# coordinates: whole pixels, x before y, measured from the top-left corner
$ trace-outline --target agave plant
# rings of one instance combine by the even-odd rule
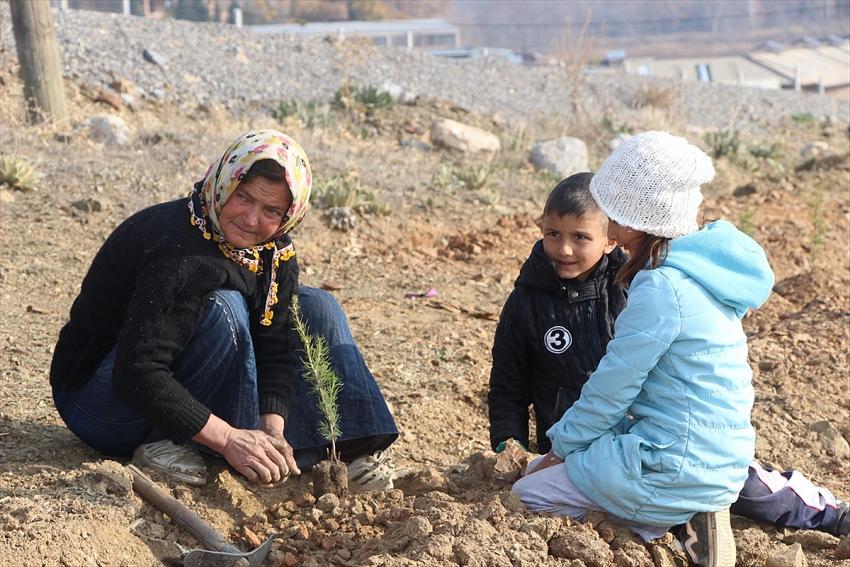
[[[12,155],[0,156],[0,185],[5,185],[23,191],[31,191],[35,189],[35,183],[38,181],[39,175],[33,163],[28,159],[24,157]]]

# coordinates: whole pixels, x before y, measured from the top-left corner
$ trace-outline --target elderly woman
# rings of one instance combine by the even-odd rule
[[[301,222],[308,208],[312,177],[308,159],[297,142],[276,130],[257,130],[240,135],[212,165],[188,197],[142,209],[116,228],[95,257],[56,345],[50,376],[55,405],[70,430],[91,447],[112,456],[129,457],[192,485],[206,483],[206,463],[196,449],[218,454],[252,482],[270,483],[311,466],[327,455],[327,443],[318,433],[320,413],[300,366],[299,343],[287,309],[295,292],[311,332],[326,337],[333,367],[344,383],[340,398],[342,438],[336,443],[356,485],[376,489],[392,487],[391,471],[383,451],[397,438],[397,429],[384,400],[355,343],[340,305],[325,291],[299,286],[295,250],[288,234]]]

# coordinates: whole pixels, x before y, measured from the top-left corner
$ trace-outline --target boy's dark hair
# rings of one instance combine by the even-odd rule
[[[558,183],[548,196],[543,213],[544,217],[553,212],[560,216],[568,214],[578,216],[590,212],[599,212],[600,210],[590,192],[590,182],[594,173],[584,172],[571,175]]]

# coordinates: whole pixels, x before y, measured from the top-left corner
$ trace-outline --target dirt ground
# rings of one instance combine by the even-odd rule
[[[556,133],[545,119],[521,131],[440,101],[423,101],[368,113],[335,111],[334,123],[310,129],[297,119],[275,121],[264,108],[234,113],[215,107],[181,110],[149,103],[119,111],[91,101],[69,85],[72,115],[60,123],[26,127],[13,70],[0,68],[0,152],[32,158],[42,175],[34,192],[0,189],[0,562],[9,565],[158,565],[175,561],[180,546],[197,547],[191,537],[131,492],[124,464],[106,460],[74,438],[53,409],[48,379],[52,348],[92,257],[110,231],[133,211],[184,195],[212,158],[238,133],[252,127],[275,125],[297,138],[311,157],[317,183],[340,174],[376,192],[391,210],[387,216],[358,216],[354,231],[331,231],[316,208],[294,235],[305,284],[332,288],[349,316],[356,339],[393,409],[402,433],[393,451],[398,468],[407,472],[394,491],[313,500],[308,475],[273,488],[256,488],[218,462],[210,461],[212,481],[202,489],[180,486],[151,475],[243,549],[252,549],[270,533],[278,534],[267,565],[663,566],[682,564],[666,540],[647,547],[602,515],[589,515],[585,523],[528,514],[509,492],[510,465],[488,453],[486,398],[492,337],[500,309],[539,231],[534,222],[555,179],[535,171],[526,159],[527,141]],[[753,418],[758,430],[757,457],[764,463],[801,470],[845,500],[850,498],[850,376],[847,357],[850,332],[850,165],[847,127],[789,119],[755,143],[782,139],[784,173],[718,160],[719,178],[708,191],[706,218],[725,217],[751,231],[767,250],[778,282],[765,308],[746,317],[757,398]],[[799,543],[810,566],[850,565],[850,542],[819,533],[777,529],[734,517],[740,565],[764,566],[770,557]],[[506,149],[493,158],[455,154],[428,146],[428,127],[436,116],[460,119],[498,132]],[[82,124],[87,117],[103,113],[119,114],[133,131],[129,146],[109,146],[90,141]],[[820,160],[810,170],[795,171],[802,146],[822,139],[837,158]],[[492,173],[483,189],[468,189],[451,181],[451,171],[464,167],[486,168]],[[585,125],[594,167],[604,158],[608,135],[599,123]],[[434,287],[437,297],[405,298]]]

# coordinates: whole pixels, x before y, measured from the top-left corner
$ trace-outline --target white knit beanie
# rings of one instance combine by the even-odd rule
[[[710,157],[683,138],[659,131],[650,131],[633,136],[624,142],[611,154],[591,180],[590,190],[599,207],[612,219],[621,225],[657,236],[672,238],[698,231],[697,217],[698,210],[703,198],[699,186],[713,179],[715,172]]]

